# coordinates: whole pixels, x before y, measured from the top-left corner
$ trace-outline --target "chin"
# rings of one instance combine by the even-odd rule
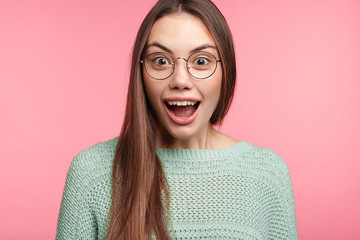
[[[202,128],[200,126],[191,124],[190,125],[182,126],[166,126],[165,129],[169,136],[167,136],[174,139],[172,140],[189,140],[195,137],[199,136],[200,132],[202,132]]]
[[[196,134],[192,132],[178,131],[174,132],[169,132],[170,136],[175,140],[188,140],[195,136]]]

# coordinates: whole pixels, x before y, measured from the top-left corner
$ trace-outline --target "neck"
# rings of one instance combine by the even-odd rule
[[[202,131],[194,136],[188,138],[180,139],[174,137],[165,131],[161,131],[157,138],[157,147],[162,148],[170,148],[193,149],[216,149],[217,147],[216,143],[216,139],[218,135],[218,131],[209,123]]]

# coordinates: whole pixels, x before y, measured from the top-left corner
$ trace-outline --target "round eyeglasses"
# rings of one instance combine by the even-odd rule
[[[145,57],[145,59],[140,61],[144,66],[146,71],[149,76],[157,80],[163,80],[171,76],[175,70],[175,64],[176,60],[181,59],[186,60],[186,67],[189,74],[195,78],[200,79],[204,79],[208,78],[214,74],[217,68],[217,63],[221,61],[216,59],[214,55],[208,52],[204,51],[198,51],[189,55],[187,59],[179,57],[175,60],[170,56],[163,52],[156,52],[149,55]]]

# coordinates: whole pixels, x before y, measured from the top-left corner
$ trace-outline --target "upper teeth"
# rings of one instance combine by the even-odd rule
[[[196,103],[197,102],[189,101],[167,101],[167,104],[172,105],[182,106],[191,105],[195,105]]]

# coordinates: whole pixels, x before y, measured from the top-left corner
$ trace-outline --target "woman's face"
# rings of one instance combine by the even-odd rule
[[[215,56],[216,59],[220,59],[214,40],[202,21],[191,15],[182,13],[168,15],[157,20],[153,26],[150,32],[144,54],[145,58],[151,54],[154,58],[148,58],[147,63],[147,67],[151,59],[151,63],[158,65],[168,65],[168,60],[162,56],[170,56],[175,62],[175,69],[171,76],[160,81],[149,76],[143,64],[143,76],[146,93],[149,101],[157,116],[160,134],[168,140],[194,140],[203,138],[211,126],[210,119],[218,103],[220,96],[222,73],[221,65],[218,61],[214,74],[207,78],[203,79],[199,79],[195,78],[187,71],[185,59],[191,54],[200,50]],[[202,66],[207,63],[206,55],[199,55],[192,63]],[[163,70],[160,68],[154,67],[156,74],[161,75]],[[158,52],[164,53],[167,55],[155,54]]]

